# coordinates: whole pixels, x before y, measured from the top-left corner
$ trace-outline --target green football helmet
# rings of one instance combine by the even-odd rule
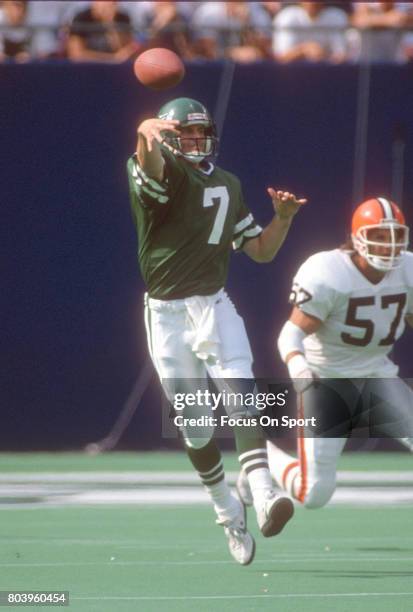
[[[185,140],[193,142],[193,148],[189,151],[184,152],[182,146],[183,138],[175,133],[166,131],[163,133],[164,139],[163,144],[169,148],[176,155],[181,155],[190,161],[198,163],[207,157],[213,156],[217,154],[218,140],[217,132],[215,123],[209,112],[203,104],[193,99],[187,98],[177,98],[165,104],[159,111],[157,115],[160,119],[178,120],[183,127],[190,125],[201,125],[205,126],[205,138],[185,138]]]

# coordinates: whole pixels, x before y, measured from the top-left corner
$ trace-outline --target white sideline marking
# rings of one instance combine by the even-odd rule
[[[187,471],[178,472],[162,471],[137,471],[119,472],[115,471],[97,472],[91,471],[87,472],[0,472],[0,483],[17,483],[26,482],[35,483],[39,482],[62,483],[85,483],[148,484],[199,484],[199,478],[196,473]],[[337,476],[338,484],[359,483],[366,483],[397,484],[395,483],[413,484],[413,471],[338,471]],[[225,476],[230,484],[235,484],[239,472],[228,471]]]
[[[4,487],[0,485],[0,509],[25,509],[40,507],[126,505],[172,505],[179,506],[205,504],[210,504],[209,499],[205,491],[201,488],[175,487],[150,487],[138,489],[109,489],[84,490],[71,487],[64,489],[60,487],[46,486],[39,485],[30,487],[24,486],[17,488],[10,486]],[[413,488],[370,487],[363,489],[359,487],[343,487],[336,490],[328,506],[352,505],[360,507],[413,505]]]
[[[171,504],[179,506],[191,504],[208,504],[209,500],[206,493],[200,485],[197,474],[190,472],[114,472],[84,472],[0,473],[0,509],[33,509],[45,507],[124,505],[162,505]],[[360,507],[413,505],[413,483],[413,472],[339,472],[339,485],[329,505],[347,505]],[[234,484],[237,473],[229,472],[229,484]]]

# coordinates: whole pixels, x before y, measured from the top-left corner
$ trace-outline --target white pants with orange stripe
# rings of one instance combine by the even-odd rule
[[[334,493],[336,486],[336,478],[337,462],[346,442],[346,437],[311,437],[303,435],[297,437],[297,458],[292,457],[268,441],[267,448],[270,472],[280,487],[287,491],[290,495],[309,508],[318,508],[326,505]],[[347,421],[346,408],[343,413],[343,405],[331,405],[335,398],[331,394],[331,390],[328,385],[316,389],[313,387],[303,393],[297,394],[297,414],[299,418],[316,416],[321,421],[320,414],[327,414],[326,425],[327,430],[335,430],[335,418],[330,418],[333,413],[339,413],[337,426],[341,420]],[[352,387],[350,393],[346,399],[348,403],[357,396],[351,397]]]
[[[346,442],[346,438],[318,438],[304,437],[298,439],[298,459],[294,458],[277,447],[271,442],[267,440],[267,448],[270,472],[280,487],[287,491],[291,496],[299,501],[309,508],[318,508],[326,505],[331,498],[336,488],[336,480],[337,462]]]
[[[413,452],[413,391],[402,379],[341,379],[332,380],[322,379],[317,387],[313,387],[298,396],[298,417],[307,417],[317,415],[322,421],[322,414],[326,415],[325,422],[327,432],[338,437],[297,437],[297,458],[292,457],[268,441],[267,446],[270,471],[277,483],[293,497],[309,508],[320,508],[329,502],[336,488],[337,463],[347,440],[347,434],[359,423],[370,428],[371,437],[391,436]],[[333,389],[338,395],[334,400]]]
[[[220,290],[216,294],[208,296],[194,296],[189,298],[164,301],[145,296],[145,321],[150,355],[168,400],[173,404],[176,393],[194,393],[208,389],[207,374],[219,385],[221,379],[252,379],[252,355],[244,323],[224,290]],[[201,449],[213,436],[214,426],[181,426],[182,433],[188,446]],[[186,406],[181,413],[184,419],[191,419],[203,416],[210,417],[214,416],[211,406]]]

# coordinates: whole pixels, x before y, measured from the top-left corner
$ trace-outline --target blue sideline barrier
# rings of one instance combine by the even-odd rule
[[[136,266],[136,240],[129,209],[125,164],[135,145],[135,128],[139,120],[150,115],[169,98],[183,95],[198,98],[214,110],[222,69],[221,63],[199,63],[189,64],[185,81],[172,91],[157,93],[142,88],[133,77],[131,66],[50,64],[0,65],[1,103],[0,113],[1,193],[2,222],[0,228],[2,293],[1,306],[2,334],[0,399],[3,413],[0,440],[0,449],[42,449],[77,448],[104,435],[111,426],[132,387],[146,354],[141,298],[144,289]],[[271,204],[265,190],[268,185],[289,189],[309,199],[308,207],[298,215],[285,245],[273,264],[258,266],[241,255],[234,256],[227,288],[246,321],[260,377],[284,375],[283,365],[274,356],[274,338],[289,310],[287,302],[291,278],[299,263],[314,251],[332,248],[344,241],[352,209],[353,164],[358,73],[357,66],[278,66],[266,63],[237,67],[223,131],[219,163],[242,178],[246,199],[259,222],[265,224],[271,218]],[[412,223],[413,179],[412,175],[413,95],[412,66],[376,66],[372,68],[365,195],[391,194],[392,144],[396,129],[405,129],[405,205],[408,220]],[[148,448],[164,444],[160,437],[159,390],[154,382],[145,397],[122,443],[135,447]],[[411,335],[397,347],[396,357],[405,376],[412,376]]]

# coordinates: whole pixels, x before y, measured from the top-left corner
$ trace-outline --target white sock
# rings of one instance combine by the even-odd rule
[[[273,493],[273,484],[270,473],[268,468],[258,468],[252,470],[247,474],[253,498],[254,508],[258,511],[262,506],[262,505]]]
[[[295,497],[295,487],[297,484],[297,478],[300,474],[300,468],[298,460],[281,450],[272,443],[268,441],[267,444],[268,457],[270,472],[272,476],[279,486],[292,496]]]
[[[232,519],[239,513],[239,509],[232,495],[229,487],[225,480],[223,480],[212,486],[205,485],[205,488],[213,503],[215,512],[219,518],[225,518]]]
[[[222,463],[221,461],[217,466],[207,472],[198,472],[206,490],[210,498],[213,503],[216,514],[221,518],[232,518],[238,513],[238,508],[230,489],[224,477],[224,471]]]
[[[243,453],[239,456],[239,460],[243,469],[247,475],[253,499],[254,506],[256,510],[262,507],[263,502],[273,493],[273,485],[271,475],[268,466],[268,460],[266,448],[259,448],[254,450]]]

